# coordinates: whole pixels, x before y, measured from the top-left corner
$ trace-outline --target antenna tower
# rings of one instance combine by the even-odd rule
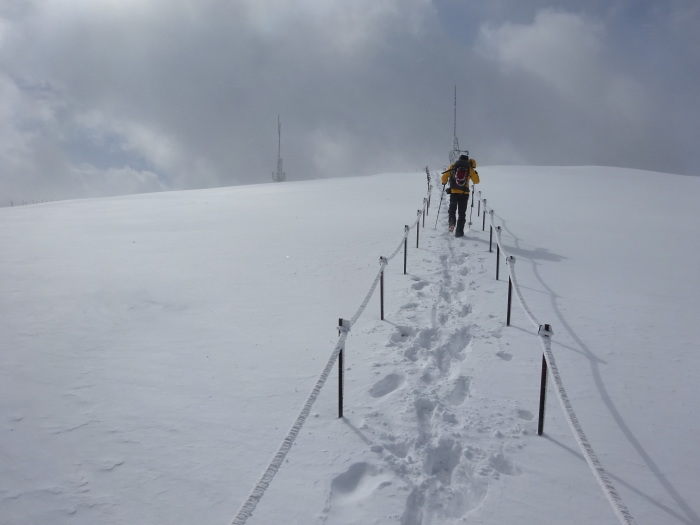
[[[450,163],[454,163],[459,157],[460,153],[460,149],[458,140],[457,135],[457,88],[455,84],[454,93],[454,115],[453,140],[453,144],[452,149],[449,154],[449,159]]]
[[[280,118],[278,114],[278,147],[277,166],[277,171],[272,173],[272,180],[275,182],[282,182],[286,180],[286,174],[283,170],[283,163],[281,155],[281,127]]]

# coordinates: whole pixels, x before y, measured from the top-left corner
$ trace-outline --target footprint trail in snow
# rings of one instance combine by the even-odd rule
[[[333,479],[327,505],[319,522],[329,525],[343,522],[343,508],[351,504],[365,508],[365,523],[398,523],[405,525],[464,523],[463,518],[480,505],[493,482],[503,476],[518,476],[519,468],[511,456],[524,446],[522,437],[534,430],[534,415],[515,406],[497,406],[494,401],[479,396],[479,378],[472,375],[474,360],[492,359],[498,366],[508,366],[514,356],[502,348],[499,340],[503,324],[493,313],[475,311],[479,296],[498,289],[498,283],[492,283],[484,276],[489,255],[480,242],[425,230],[422,270],[404,278],[405,303],[388,317],[393,328],[378,359],[382,372],[366,392],[366,412],[356,411],[352,419],[375,453],[373,462],[357,461]],[[374,500],[386,496],[386,490],[392,490],[393,498],[403,500],[392,515],[377,515]],[[392,410],[382,410],[384,400]],[[351,515],[356,519],[357,509]]]

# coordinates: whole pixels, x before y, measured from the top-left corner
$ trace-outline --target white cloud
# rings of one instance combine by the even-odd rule
[[[545,88],[550,89],[569,103],[580,108],[602,107],[623,117],[635,120],[642,116],[647,101],[642,85],[630,77],[615,70],[606,58],[606,38],[604,24],[586,16],[546,9],[538,12],[531,24],[518,24],[508,23],[498,26],[484,25],[480,30],[479,49],[483,56],[496,61],[505,73],[524,72],[540,80]]]
[[[305,32],[304,39],[309,47],[308,51],[320,51],[315,46],[320,46],[320,50],[348,55],[356,55],[364,53],[382,42],[385,32],[391,23],[399,23],[413,32],[418,32],[422,29],[423,15],[431,6],[431,0],[355,0],[351,2],[344,2],[328,0],[300,0],[292,3],[287,0],[242,0],[248,23],[261,36],[273,38],[294,33],[295,27],[301,27]]]
[[[133,169],[129,167],[119,168],[98,169],[90,165],[83,165],[72,169],[72,176],[75,180],[75,186],[80,189],[81,196],[86,197],[114,196],[123,194],[156,192],[168,189],[161,182],[156,174],[147,170],[141,171]]]
[[[96,144],[107,144],[132,158],[139,158],[152,167],[159,173],[167,174],[168,185],[177,188],[192,187],[192,179],[196,180],[197,187],[209,187],[217,185],[216,171],[207,160],[166,130],[160,129],[154,123],[132,119],[116,119],[110,114],[94,110],[77,116],[76,122],[85,136],[89,136],[91,141]],[[130,177],[134,180],[128,185],[132,190],[136,188],[138,181],[145,184],[143,191],[153,191],[154,183],[151,179],[154,173],[147,171],[149,177],[143,178],[143,170],[135,170],[118,169],[109,174],[109,179],[115,179],[122,175],[131,175],[139,172],[139,177]],[[166,184],[162,181],[158,181],[158,190],[166,189]],[[83,166],[80,171],[86,171]]]
[[[619,28],[625,8],[614,17],[595,18],[596,10],[566,2],[577,13],[536,9],[517,0],[500,1],[496,17],[466,2],[444,14],[438,0],[121,0],[0,0],[0,186],[12,177],[14,188],[24,184],[44,195],[77,183],[76,173],[111,169],[114,180],[140,181],[150,189],[149,178],[131,177],[127,171],[155,173],[172,189],[268,181],[275,166],[278,113],[283,120],[283,154],[289,180],[406,169],[443,162],[452,140],[452,88],[457,83],[460,95],[459,138],[485,162],[577,162],[582,158],[633,166],[661,133],[677,166],[697,165],[694,145],[674,147],[674,131],[683,128],[685,136],[697,136],[697,110],[686,111],[698,97],[690,86],[696,85],[692,53],[673,39],[644,41],[643,49],[626,39],[636,26]],[[457,39],[440,24],[439,14],[449,15],[451,31],[463,26],[478,36]],[[680,107],[663,130],[653,131],[659,116]],[[668,23],[654,26],[658,33],[669,34]]]
[[[482,27],[480,37],[481,50],[483,54],[498,61],[505,71],[514,69],[525,71],[537,77],[561,95],[575,100],[586,92],[588,84],[594,84],[600,77],[600,68],[599,63],[602,52],[602,26],[581,16],[548,10],[537,13],[532,25],[506,23],[497,27],[486,25]]]

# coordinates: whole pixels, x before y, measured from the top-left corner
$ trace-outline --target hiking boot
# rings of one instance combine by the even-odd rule
[[[462,237],[464,236],[464,232],[462,231],[456,231],[455,233],[455,237]]]

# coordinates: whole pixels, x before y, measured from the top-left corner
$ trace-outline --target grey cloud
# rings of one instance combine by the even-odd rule
[[[151,0],[96,3],[74,3],[82,8],[60,9],[62,2],[4,3],[0,40],[0,101],[4,110],[0,133],[6,140],[0,147],[0,204],[6,194],[54,193],[57,198],[119,192],[146,191],[269,181],[275,165],[278,113],[283,124],[282,153],[290,180],[391,171],[418,170],[426,164],[443,167],[452,138],[452,94],[455,83],[459,92],[458,135],[481,164],[609,164],[697,174],[698,153],[692,142],[699,132],[697,94],[699,40],[694,31],[700,18],[690,1],[672,0],[662,10],[653,2],[567,0],[563,2],[499,0],[480,4],[443,0],[367,0],[350,3],[304,0],[291,9],[288,2]],[[527,39],[539,33],[553,39],[528,47]],[[651,26],[649,37],[640,40],[638,31]]]

